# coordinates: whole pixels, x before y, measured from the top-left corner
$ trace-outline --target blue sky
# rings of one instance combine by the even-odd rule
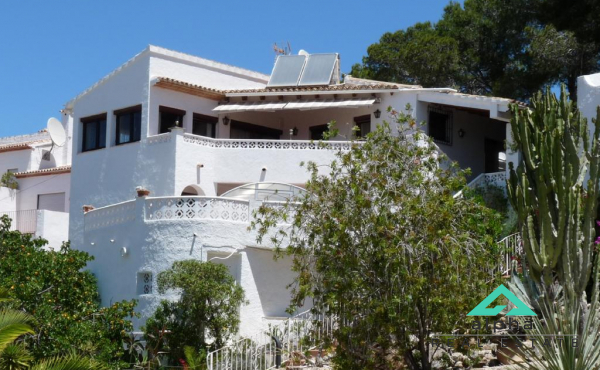
[[[181,0],[161,1],[113,0],[27,1],[7,0],[0,3],[0,137],[34,132],[45,127],[47,119],[52,116],[59,117],[59,111],[67,101],[151,44],[270,74],[273,63],[272,43],[284,44],[289,41],[294,52],[304,49],[311,53],[322,52],[340,52],[343,72],[348,72],[352,64],[359,62],[369,45],[377,41],[384,32],[401,29],[420,21],[435,21],[439,19],[448,0],[364,0],[360,1],[306,0],[300,1],[278,0],[187,1]]]

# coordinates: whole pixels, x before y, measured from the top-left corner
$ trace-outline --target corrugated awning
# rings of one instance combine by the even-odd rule
[[[284,109],[291,109],[308,110],[312,109],[335,108],[353,108],[372,105],[377,100],[374,98],[364,98],[362,99],[341,99],[319,100],[306,100],[308,101],[300,100],[296,101],[287,103]]]
[[[214,112],[227,113],[235,112],[258,111],[269,111],[282,110],[287,103],[285,102],[272,102],[261,101],[257,102],[243,102],[229,103],[220,105],[213,109]]]
[[[271,102],[267,101],[249,102],[239,102],[222,104],[213,109],[214,112],[226,113],[254,111],[265,111],[288,110],[294,109],[301,110],[306,110],[330,108],[353,108],[369,106],[375,103],[376,98],[356,98],[354,99],[305,100],[301,100],[286,102]]]

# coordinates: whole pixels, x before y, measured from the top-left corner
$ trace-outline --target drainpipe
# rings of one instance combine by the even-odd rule
[[[275,362],[276,368],[280,368],[281,364],[281,358],[282,346],[281,342],[277,337],[273,336],[272,336],[272,338],[275,342],[276,352],[275,358]]]

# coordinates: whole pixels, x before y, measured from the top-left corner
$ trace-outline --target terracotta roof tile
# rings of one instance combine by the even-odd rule
[[[22,142],[10,144],[0,145],[0,153],[5,152],[16,151],[20,150],[33,149],[33,145],[38,144],[48,143],[52,142],[48,139],[44,139],[46,140],[38,140],[34,141]]]
[[[71,165],[63,166],[39,170],[27,171],[22,172],[18,172],[14,174],[16,178],[24,178],[38,176],[49,175],[53,175],[67,173],[71,173]]]

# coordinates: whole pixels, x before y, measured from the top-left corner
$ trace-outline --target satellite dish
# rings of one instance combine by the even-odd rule
[[[57,118],[51,117],[47,122],[47,130],[49,134],[52,141],[52,146],[49,151],[44,151],[42,157],[45,160],[50,160],[50,155],[55,145],[61,148],[65,144],[66,140],[66,134],[64,129],[61,123]]]
[[[65,144],[66,140],[66,134],[64,129],[61,123],[57,118],[51,117],[47,122],[47,129],[54,145],[61,147]]]
[[[308,52],[302,49],[298,52],[298,55],[302,55],[307,56],[310,54]]]

